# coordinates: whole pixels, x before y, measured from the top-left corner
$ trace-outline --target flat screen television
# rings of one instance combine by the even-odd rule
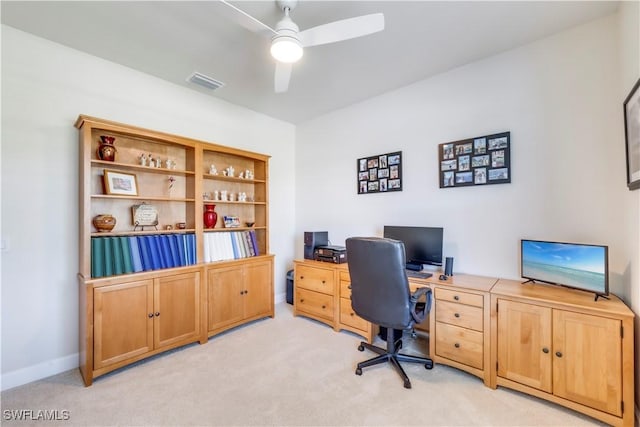
[[[586,291],[593,292],[598,296],[607,296],[609,292],[608,271],[608,246],[571,243],[555,242],[521,239],[521,276],[530,281],[537,281],[564,286]]]
[[[420,264],[426,264],[438,266],[442,266],[443,248],[443,228],[433,227],[401,226],[384,226],[383,237],[403,241],[405,248],[405,254],[407,263]]]

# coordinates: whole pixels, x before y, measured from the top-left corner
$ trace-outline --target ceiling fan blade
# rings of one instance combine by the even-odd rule
[[[222,3],[235,11],[234,16],[234,21],[248,30],[259,34],[263,36],[270,37],[278,34],[275,30],[253,17],[247,13],[228,2],[224,0],[218,0]]]
[[[384,30],[384,17],[383,13],[375,13],[333,22],[308,29],[299,33],[299,40],[304,47],[313,46],[331,43],[354,38],[378,32]]]
[[[282,63],[278,61],[276,63],[274,85],[276,93],[285,93],[288,89],[289,83],[292,70],[292,63]]]

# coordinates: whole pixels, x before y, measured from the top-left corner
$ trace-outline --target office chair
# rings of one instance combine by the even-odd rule
[[[362,368],[390,361],[403,380],[405,388],[411,388],[411,383],[399,362],[423,363],[426,369],[433,369],[433,361],[428,358],[399,354],[401,345],[393,339],[393,329],[404,330],[411,329],[413,325],[422,322],[430,310],[432,290],[427,287],[417,289],[415,293],[411,294],[408,280],[405,269],[405,251],[403,242],[391,239],[372,237],[353,237],[346,240],[347,259],[351,282],[351,297],[352,307],[356,314],[370,322],[387,328],[386,350],[363,341],[357,348],[361,352],[366,348],[379,355],[374,358],[358,363],[355,375],[362,375]],[[418,300],[426,295],[426,302],[421,304]]]

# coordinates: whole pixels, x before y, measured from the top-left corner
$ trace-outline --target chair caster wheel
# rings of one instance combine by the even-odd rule
[[[426,362],[425,365],[425,369],[433,369],[433,361],[429,360],[431,361]]]
[[[412,388],[411,384],[409,380],[405,380],[404,383],[404,388],[409,389],[411,389]]]
[[[362,350],[363,352],[365,348],[364,347],[361,343],[358,347],[358,350],[362,352]]]
[[[355,372],[355,374],[361,376],[362,374],[362,370],[361,368],[357,368]]]

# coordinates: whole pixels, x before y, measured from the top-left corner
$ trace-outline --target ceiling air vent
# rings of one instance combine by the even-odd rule
[[[215,90],[225,85],[223,83],[205,75],[198,72],[194,72],[194,73],[190,75],[187,79],[188,82],[196,84],[207,88],[213,90]]]

